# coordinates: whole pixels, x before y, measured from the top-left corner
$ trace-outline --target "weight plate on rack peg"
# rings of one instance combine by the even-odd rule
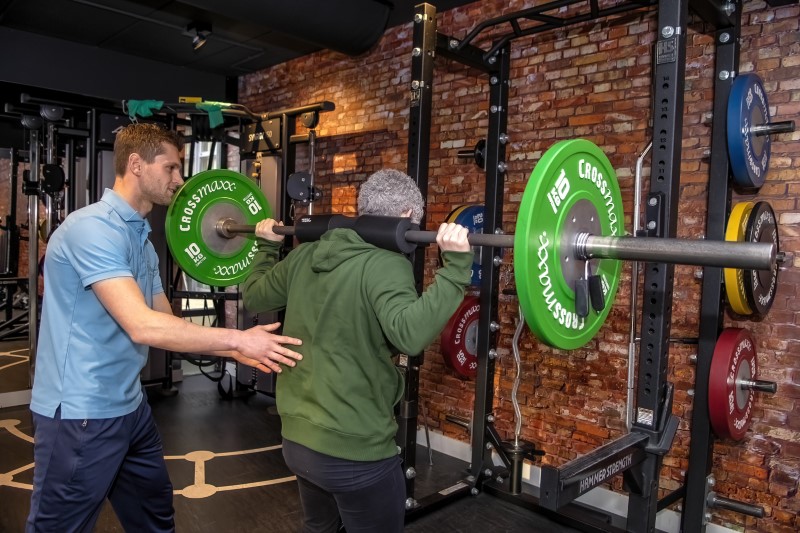
[[[777,261],[771,270],[744,270],[744,288],[748,303],[754,314],[765,317],[774,302],[777,290],[778,266]],[[779,241],[776,217],[769,203],[762,201],[755,203],[748,217],[744,240],[748,242],[760,242],[773,243],[779,252]]]
[[[175,195],[168,209],[165,222],[166,240],[176,262],[185,273],[199,282],[214,286],[228,286],[243,282],[251,270],[252,262],[258,248],[254,234],[243,234],[235,238],[224,237],[217,232],[217,223],[225,219],[232,219],[234,223],[254,225],[261,220],[272,216],[271,208],[263,193],[254,181],[238,173],[228,170],[209,170],[197,174],[188,180]]]
[[[441,336],[441,350],[444,361],[458,376],[468,379],[474,378],[477,372],[477,347],[478,325],[480,314],[480,301],[478,296],[467,296],[450,319],[444,329]]]
[[[708,399],[709,419],[713,430],[720,438],[743,439],[750,426],[755,395],[755,391],[743,383],[755,381],[757,377],[757,359],[754,342],[747,330],[736,328],[727,328],[721,333],[715,346],[710,369],[708,388]]]
[[[465,227],[471,233],[483,233],[484,223],[484,206],[475,204],[477,205],[465,205],[453,211],[447,221],[459,224]],[[481,273],[482,257],[484,247],[480,246],[472,246],[474,260],[471,271],[471,285],[476,286],[480,286],[482,277]]]
[[[745,273],[744,269],[724,268],[725,289],[729,305],[733,311],[741,315],[749,315],[753,312],[748,302],[745,290]],[[735,242],[744,242],[748,219],[753,208],[753,202],[742,202],[737,204],[732,208],[726,229],[725,240]]]
[[[586,275],[585,261],[577,260],[574,252],[576,237],[580,232],[600,236],[622,236],[624,219],[621,195],[613,167],[603,152],[589,140],[577,139],[559,142],[546,151],[532,172],[522,198],[514,238],[514,268],[519,300],[527,322],[534,334],[545,344],[567,350],[581,347],[591,340],[603,324],[612,306],[620,280],[622,267],[621,260],[595,259],[591,261],[592,273],[601,279],[604,304],[601,311],[591,310],[586,318],[578,317],[575,304],[575,283]]]
[[[769,166],[771,142],[769,134],[756,134],[753,129],[770,124],[770,117],[767,95],[760,78],[755,74],[740,74],[733,81],[729,95],[727,110],[727,134],[729,158],[734,179],[741,187],[758,188],[763,185]]]

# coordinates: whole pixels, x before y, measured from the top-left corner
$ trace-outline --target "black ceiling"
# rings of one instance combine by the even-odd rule
[[[418,0],[52,0],[0,0],[0,27],[67,41],[103,50],[160,61],[167,64],[224,76],[239,76],[326,48],[354,55],[363,52],[382,35],[386,28],[410,22]],[[193,33],[188,28],[192,25],[211,27],[207,44],[196,52],[192,46]],[[474,0],[444,0],[431,2],[439,12]]]

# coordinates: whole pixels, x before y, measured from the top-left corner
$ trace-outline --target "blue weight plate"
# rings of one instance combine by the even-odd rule
[[[481,205],[468,205],[459,211],[453,221],[467,228],[470,233],[482,233],[484,225],[484,207]],[[481,283],[481,271],[482,253],[483,247],[477,246],[473,246],[474,260],[472,267],[472,277],[471,284],[478,287]]]
[[[752,74],[738,75],[732,85],[728,100],[727,129],[728,150],[732,173],[736,183],[746,188],[758,188],[762,186],[769,167],[770,151],[770,135],[756,135],[751,129],[756,126],[769,125],[770,119],[767,96],[759,76]]]

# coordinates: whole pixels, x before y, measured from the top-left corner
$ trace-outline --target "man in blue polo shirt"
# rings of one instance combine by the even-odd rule
[[[284,345],[300,345],[298,339],[272,334],[278,323],[244,330],[202,327],[174,316],[159,277],[158,258],[148,237],[151,228],[145,218],[155,204],[168,205],[177,189],[183,184],[181,158],[182,139],[154,124],[133,124],[118,132],[114,148],[115,182],[113,190],[106,190],[101,200],[69,215],[49,240],[44,268],[45,288],[31,405],[35,431],[33,492],[26,531],[88,531],[93,528],[104,500],[108,498],[126,531],[174,531],[172,486],[168,476],[161,442],[139,380],[150,346],[173,351],[207,353],[229,357],[263,370],[281,372],[281,364],[292,366],[302,356]]]

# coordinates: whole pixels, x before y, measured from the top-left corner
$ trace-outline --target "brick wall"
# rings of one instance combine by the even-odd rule
[[[625,203],[626,229],[631,227],[634,162],[649,140],[651,61],[656,22],[652,11],[587,23],[516,40],[512,46],[508,161],[503,230],[513,234],[522,193],[531,172],[543,152],[558,140],[583,137],[601,146],[615,167]],[[728,512],[714,512],[714,522],[750,531],[787,532],[800,529],[798,489],[800,474],[800,372],[800,309],[797,298],[800,221],[800,132],[773,136],[771,174],[756,198],[770,201],[780,221],[781,248],[792,256],[779,278],[778,297],[769,315],[761,322],[739,321],[726,314],[726,326],[747,327],[756,339],[762,378],[778,382],[778,394],[758,397],[752,426],[743,443],[719,442],[715,447],[714,470],[720,495],[764,505],[767,517],[759,520]],[[354,212],[357,185],[372,172],[384,166],[406,169],[412,28],[410,23],[389,30],[372,51],[354,59],[327,50],[240,79],[240,101],[257,111],[268,111],[331,99],[337,110],[322,115],[315,159],[317,182],[325,196],[314,212]],[[630,265],[625,266],[618,296],[606,324],[586,347],[569,352],[544,347],[526,330],[521,339],[522,381],[518,395],[523,418],[522,435],[547,453],[543,462],[559,465],[624,433],[630,293]],[[458,148],[471,147],[484,136],[488,120],[488,83],[461,65],[439,58],[435,70],[427,222],[433,228],[460,204],[482,202],[484,174],[470,161],[457,158]],[[704,235],[713,80],[713,39],[693,20],[688,40],[681,185],[679,237],[694,238]],[[764,80],[775,120],[797,119],[800,114],[800,6],[771,8],[761,1],[744,5],[741,71],[756,71]],[[474,383],[458,378],[444,366],[436,342],[427,350],[421,376],[421,400],[427,404],[432,428],[446,435],[469,443],[465,429],[444,419],[448,415],[470,418]],[[669,380],[675,385],[674,413],[682,419],[673,447],[666,457],[660,481],[662,493],[679,488],[688,465],[695,347],[676,344],[670,350]],[[513,437],[514,423],[511,392],[515,371],[511,345],[518,305],[514,296],[500,296],[501,331],[494,387],[496,426],[505,439]],[[697,337],[702,269],[680,266],[676,267],[672,337]],[[483,20],[535,4],[491,0],[439,14],[440,32],[460,38]],[[500,274],[500,290],[514,287],[511,250],[506,252]],[[435,248],[426,251],[427,284],[437,264]],[[734,201],[754,199],[753,195],[736,195]],[[613,479],[611,487],[621,489],[621,479]]]

